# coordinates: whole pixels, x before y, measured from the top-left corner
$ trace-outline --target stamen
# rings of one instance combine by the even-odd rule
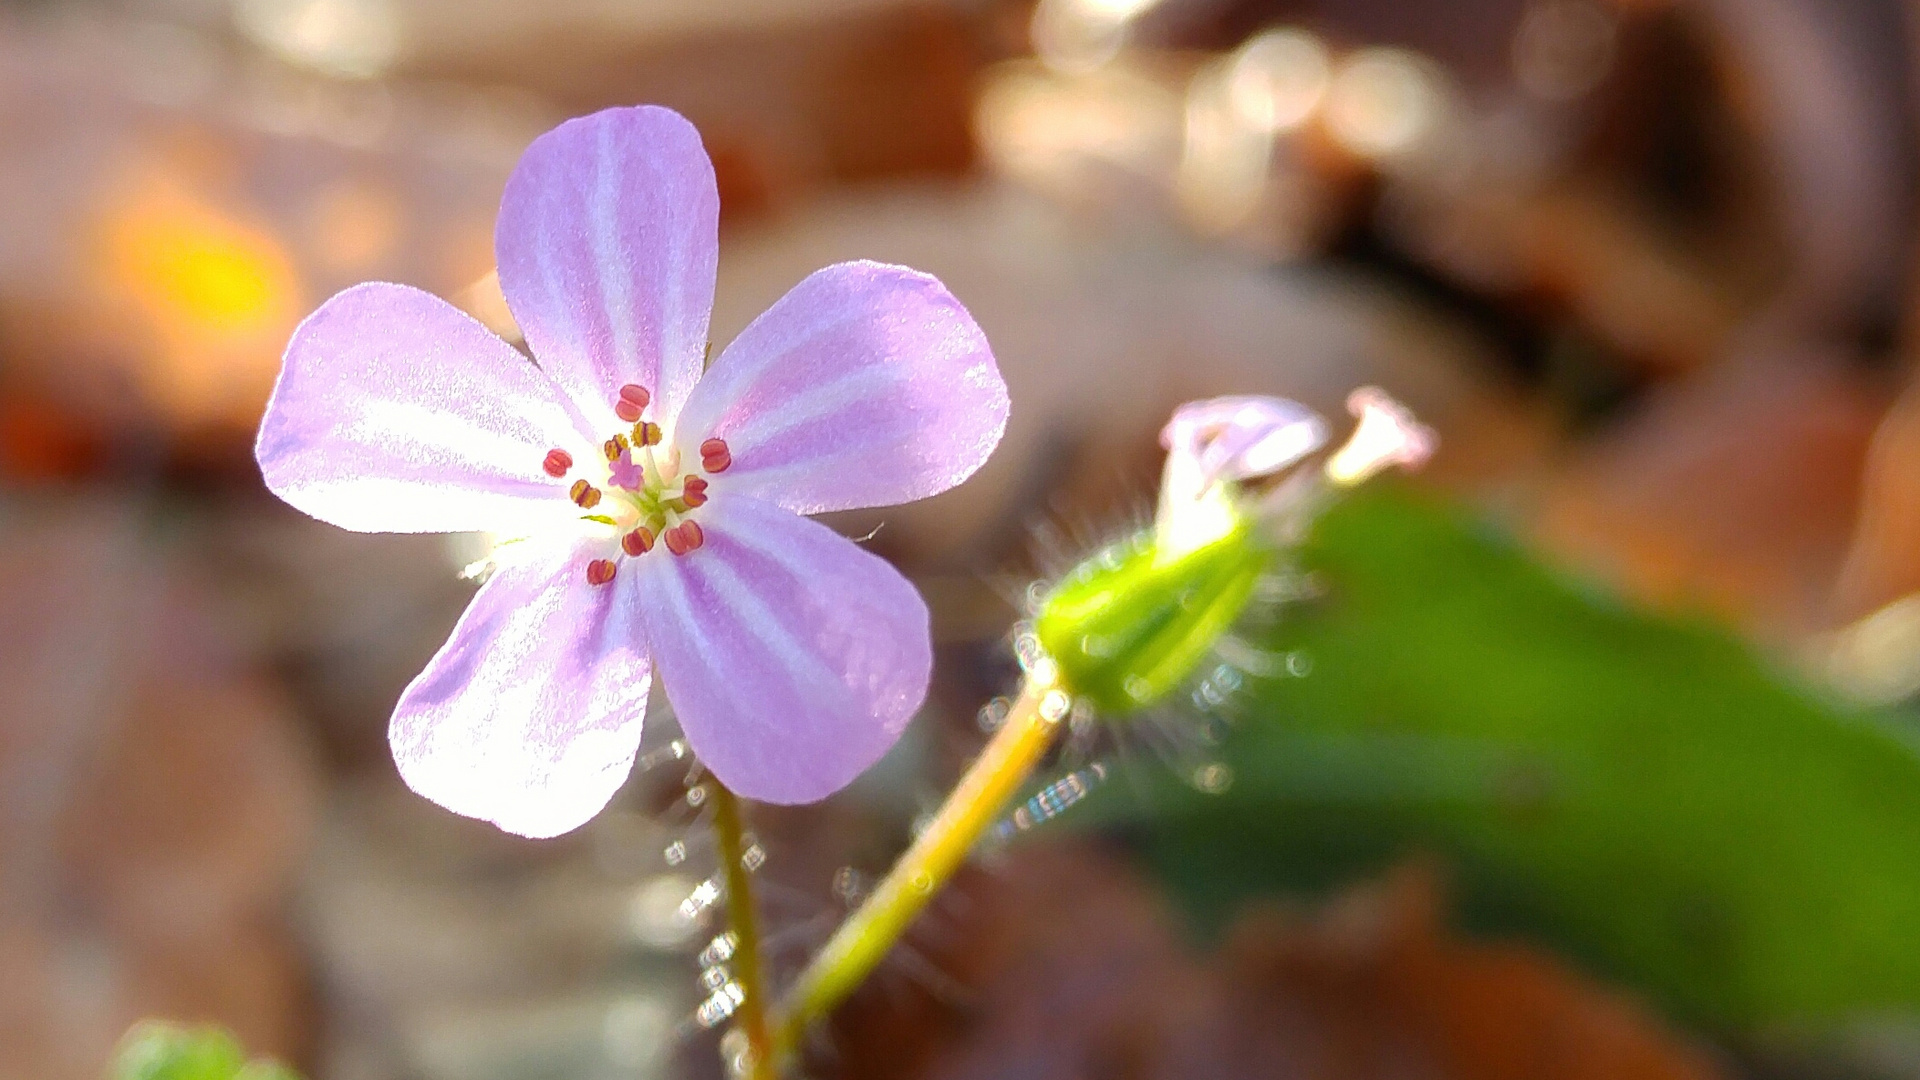
[[[621,543],[623,551],[629,556],[638,556],[652,549],[655,543],[654,534],[644,526],[635,529],[622,537]]]
[[[573,465],[573,459],[567,451],[556,448],[548,452],[543,463],[544,472],[555,478],[563,478]]]
[[[584,479],[580,479],[575,481],[570,490],[570,499],[583,509],[590,509],[596,506],[601,500],[603,494]]]
[[[675,555],[684,555],[702,546],[704,542],[704,533],[698,523],[688,520],[665,531],[663,539],[670,552]]]
[[[618,400],[615,405],[616,414],[622,421],[630,423],[638,421],[644,409],[650,403],[650,394],[646,389],[636,384],[627,384],[620,388]]]
[[[609,462],[617,460],[622,452],[630,448],[630,444],[626,436],[621,434],[616,434],[603,444],[603,451]]]
[[[724,472],[732,463],[730,451],[726,442],[718,438],[710,438],[701,443],[700,450],[703,471],[710,473]]]
[[[690,509],[704,504],[708,499],[706,492],[709,483],[702,477],[694,476],[686,478],[683,484],[681,500]]]
[[[643,421],[634,425],[633,432],[633,440],[635,444],[644,447],[657,445],[663,441],[663,433],[661,428],[657,423]]]
[[[616,565],[612,560],[604,559],[596,559],[589,562],[586,569],[586,577],[589,584],[596,586],[603,585],[613,580],[617,569]]]

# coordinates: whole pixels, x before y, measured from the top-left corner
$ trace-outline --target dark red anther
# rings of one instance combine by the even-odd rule
[[[730,451],[726,442],[718,438],[710,438],[701,443],[700,450],[703,471],[710,473],[718,473],[726,470],[732,463]]]
[[[543,466],[545,472],[552,477],[559,478],[565,476],[574,463],[570,454],[564,450],[556,448],[549,451],[544,459]]]
[[[589,562],[586,569],[586,577],[589,584],[596,586],[603,585],[613,580],[617,569],[616,565],[612,560],[604,559],[596,559]]]
[[[650,401],[650,394],[646,389],[636,384],[628,384],[621,387],[615,406],[616,415],[623,421],[631,423],[639,420],[642,412]]]
[[[603,451],[608,461],[614,461],[618,459],[621,453],[629,449],[630,445],[626,435],[617,434],[603,443]]]
[[[570,490],[570,499],[583,509],[591,509],[601,501],[602,493],[583,479],[575,480]]]
[[[699,525],[692,521],[685,521],[665,531],[663,539],[670,552],[675,555],[684,555],[702,546],[704,542],[704,533]]]
[[[634,425],[632,434],[634,443],[643,447],[657,445],[663,441],[663,431],[658,424],[651,422],[639,422]]]
[[[644,526],[635,529],[623,536],[621,542],[623,551],[629,556],[638,556],[652,549],[655,543],[654,534]]]
[[[684,479],[681,499],[687,507],[692,508],[702,505],[707,501],[708,497],[707,493],[708,483],[703,477],[691,476]]]

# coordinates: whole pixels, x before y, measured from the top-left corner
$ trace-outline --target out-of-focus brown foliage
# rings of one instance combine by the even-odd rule
[[[1875,432],[1862,483],[1859,524],[1840,583],[1837,604],[1841,615],[1859,617],[1909,594],[1920,593],[1920,384],[1910,384]]]
[[[843,1077],[1122,1077],[1134,1079],[1219,1076],[1363,1080],[1416,1077],[1491,1080],[1707,1080],[1724,1075],[1713,1061],[1639,1007],[1528,945],[1466,941],[1447,928],[1437,874],[1418,864],[1310,910],[1270,906],[1243,913],[1208,957],[1183,938],[1160,898],[1124,862],[1088,845],[1056,842],[1021,848],[993,873],[973,873],[959,895],[928,920],[947,929],[937,945],[923,929],[918,946],[964,987],[964,1002],[942,1002],[899,967],[854,998],[832,1025],[832,1069]]]
[[[100,507],[49,507],[37,524],[0,533],[0,832],[0,1077],[39,1080],[96,1078],[114,1042],[133,1021],[154,1013],[227,1025],[261,1050],[285,1055],[299,1050],[307,1033],[303,966],[284,920],[316,800],[314,767],[279,691],[243,668],[213,627],[208,595],[167,565],[166,555],[123,514]]]
[[[1785,641],[1832,624],[1832,593],[1854,526],[1868,446],[1884,409],[1885,394],[1872,379],[1814,356],[1749,357],[1743,364],[1716,367],[1668,391],[1610,435],[1576,451],[1572,462],[1548,488],[1536,533],[1552,549],[1598,571],[1639,599],[1728,617],[1766,638]]]

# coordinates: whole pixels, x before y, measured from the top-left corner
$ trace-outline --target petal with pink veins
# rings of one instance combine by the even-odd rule
[[[647,417],[669,424],[700,377],[706,352],[717,262],[718,195],[712,167],[697,131],[685,118],[666,108],[644,106],[611,109],[569,121],[533,140],[506,184],[495,234],[499,279],[506,301],[537,361],[571,394],[592,427],[618,430],[615,405],[622,386],[636,383],[652,395]]]
[[[725,439],[733,461],[726,473],[726,488],[802,513],[899,504],[935,495],[961,482],[984,462],[1004,432],[1009,406],[1007,391],[983,333],[964,308],[936,278],[908,269],[869,261],[829,266],[810,275],[753,322],[721,355],[691,395],[675,429],[684,459],[696,460],[703,439]]]
[[[308,317],[294,333],[256,439],[256,457],[269,489],[312,517],[352,530],[374,532],[524,531],[522,527],[565,509],[565,481],[546,474],[542,465],[550,449],[582,445],[556,386],[526,358],[446,301],[407,286],[373,282],[344,290]]]
[[[705,544],[681,557],[657,553],[638,560],[649,606],[648,635],[654,662],[693,751],[723,783],[747,798],[785,804],[818,801],[845,786],[890,749],[924,699],[932,665],[928,612],[917,592],[890,564],[824,526],[762,501],[718,490],[700,514]]]
[[[621,574],[606,586],[589,586],[584,575],[588,553],[532,552],[500,569],[478,592],[446,643],[404,692],[391,721],[388,738],[402,777],[415,792],[456,813],[492,822],[510,833],[548,838],[573,830],[598,813],[624,782],[637,754],[650,680],[639,594],[632,574]]]

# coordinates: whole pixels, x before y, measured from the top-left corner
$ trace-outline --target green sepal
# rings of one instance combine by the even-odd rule
[[[1243,520],[1229,533],[1201,547],[1172,558],[1162,558],[1151,528],[1109,547],[1077,566],[1047,595],[1035,620],[1035,636],[1059,668],[1061,686],[1108,716],[1122,716],[1157,703],[1183,685],[1245,609],[1259,579],[1273,561],[1276,551]]]

